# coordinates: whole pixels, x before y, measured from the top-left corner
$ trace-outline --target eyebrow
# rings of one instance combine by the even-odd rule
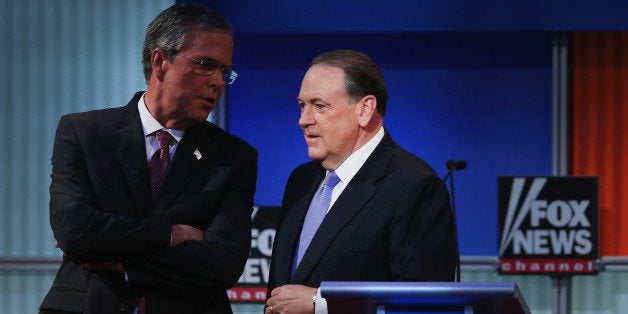
[[[326,102],[322,99],[324,98],[317,97],[313,97],[315,98],[310,98],[307,102],[308,103],[310,103],[319,102],[317,101]],[[301,98],[297,97],[297,101],[301,103],[301,102],[306,103]]]

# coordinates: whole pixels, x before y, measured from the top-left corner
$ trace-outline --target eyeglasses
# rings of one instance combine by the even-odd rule
[[[195,62],[199,66],[193,69],[194,74],[195,73],[208,76],[213,74],[216,70],[220,70],[222,76],[227,84],[231,84],[235,81],[237,77],[237,73],[231,69],[227,67],[220,67],[216,61],[212,59],[204,59],[200,60],[179,54],[176,55]]]

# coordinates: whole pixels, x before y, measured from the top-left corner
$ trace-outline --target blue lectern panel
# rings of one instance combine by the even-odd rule
[[[482,314],[487,313],[531,313],[516,283],[482,283],[418,282],[322,282],[321,287],[321,294],[327,301],[330,314],[339,313],[466,313]]]

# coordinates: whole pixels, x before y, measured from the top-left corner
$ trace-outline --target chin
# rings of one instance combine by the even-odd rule
[[[326,154],[320,150],[319,149],[310,147],[308,150],[308,156],[312,159],[320,161],[324,160],[326,158],[327,154]]]

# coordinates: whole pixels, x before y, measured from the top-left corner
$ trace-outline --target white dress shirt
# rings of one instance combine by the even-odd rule
[[[168,129],[161,125],[152,115],[148,110],[144,100],[144,95],[142,95],[138,102],[138,108],[145,139],[147,158],[147,163],[149,163],[153,155],[159,148],[156,138],[154,133],[159,130],[164,130],[170,133],[175,140],[170,143],[170,158],[171,161],[184,133],[184,130],[174,129]]]
[[[341,181],[333,188],[329,211],[347,185],[361,168],[383,138],[385,133],[384,129],[382,126],[372,139],[371,139],[364,145],[349,156],[335,171]],[[317,292],[315,302],[315,314],[326,314],[328,313],[326,300],[321,296],[320,289],[317,289]]]

